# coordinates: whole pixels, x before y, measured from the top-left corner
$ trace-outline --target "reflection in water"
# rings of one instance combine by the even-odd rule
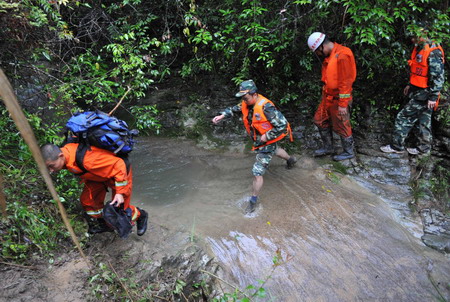
[[[444,297],[449,298],[450,294],[446,285],[450,279],[450,267],[448,259],[443,255],[426,247],[403,226],[399,224],[392,210],[379,197],[369,193],[350,179],[342,177],[339,182],[328,180],[326,172],[315,164],[314,160],[305,157],[299,159],[298,167],[286,171],[283,161],[274,158],[264,180],[264,186],[260,199],[261,205],[253,216],[245,216],[244,211],[252,180],[251,169],[254,159],[253,155],[210,152],[196,148],[189,142],[171,139],[158,139],[152,138],[141,142],[132,156],[134,171],[134,199],[150,212],[150,221],[175,231],[182,231],[201,239],[223,268],[222,278],[234,282],[242,288],[250,284],[258,286],[258,281],[270,276],[264,287],[273,301],[433,301],[437,295],[436,289],[429,279],[431,275]],[[273,259],[279,249],[282,257],[289,260],[273,270]],[[429,272],[430,262],[433,270]]]

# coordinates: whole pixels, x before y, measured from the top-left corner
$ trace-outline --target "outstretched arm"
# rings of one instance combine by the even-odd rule
[[[225,115],[224,114],[220,114],[220,115],[215,116],[212,121],[214,124],[218,124],[224,117],[225,119]]]
[[[219,123],[222,119],[231,117],[236,113],[241,113],[241,103],[238,104],[234,106],[225,109],[216,116],[213,118],[212,122],[215,124]]]

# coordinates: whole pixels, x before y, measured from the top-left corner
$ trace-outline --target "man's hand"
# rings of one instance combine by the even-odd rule
[[[429,108],[427,109],[431,109],[435,108],[437,102],[435,101],[428,101],[427,107]]]
[[[212,121],[215,125],[216,124],[220,122],[225,116],[222,114],[221,115],[215,116]]]
[[[267,138],[266,134],[264,134],[260,137],[260,141],[264,143],[267,142]]]
[[[118,207],[122,204],[124,203],[124,199],[123,194],[115,194],[115,195],[111,203],[110,204],[114,206]]]
[[[348,111],[347,108],[348,107],[342,107],[338,106],[338,114],[342,116],[346,115]]]
[[[403,92],[405,96],[407,96],[409,92],[410,86],[411,85],[407,85],[404,89]]]

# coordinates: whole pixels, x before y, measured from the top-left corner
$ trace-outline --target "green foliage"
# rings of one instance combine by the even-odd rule
[[[151,34],[159,17],[151,13],[141,14],[132,19],[124,8],[140,5],[142,1],[120,1],[91,8],[92,3],[88,1],[60,1],[28,0],[21,3],[10,17],[20,20],[24,27],[29,28],[30,34],[26,37],[34,37],[29,41],[22,38],[21,43],[29,43],[29,56],[24,55],[24,59],[37,67],[39,71],[55,80],[47,83],[46,90],[51,100],[51,108],[56,109],[56,114],[62,115],[81,109],[105,109],[108,105],[113,106],[124,94],[128,87],[132,88],[128,98],[142,98],[152,84],[170,74],[169,66],[159,61],[159,56],[170,54],[177,43],[166,37],[161,38],[158,34]],[[6,40],[18,35],[14,27],[7,31]],[[81,19],[81,23],[67,21]],[[43,64],[46,59],[51,65]]]
[[[45,255],[50,251],[56,249],[61,239],[65,237],[64,230],[55,212],[55,205],[51,204],[44,205],[39,209],[28,207],[25,199],[25,203],[19,201],[8,204],[7,210],[9,214],[4,226],[8,231],[3,235],[1,240],[2,252],[2,257],[19,261],[25,261],[31,252],[39,252]]]
[[[438,207],[443,213],[449,214],[450,206],[450,172],[445,166],[444,168],[439,161],[436,166],[436,170],[432,177],[429,180],[431,190],[436,198],[439,202]]]
[[[344,165],[341,163],[337,161],[336,161],[331,162],[331,163],[333,167],[333,171],[337,172],[341,174],[346,175],[348,174],[348,168]]]
[[[133,280],[130,278],[120,278],[111,263],[107,264],[103,262],[99,262],[97,267],[92,271],[92,275],[89,277],[89,287],[92,294],[96,299],[103,299],[107,297],[111,300],[121,301],[122,299],[126,299],[128,292],[127,292],[128,286],[130,289],[137,287]],[[123,288],[124,284],[128,284],[127,288]]]
[[[450,93],[449,95],[450,87],[450,82],[446,81],[443,88],[441,92],[441,96],[445,96],[446,98],[445,100],[444,98],[439,102],[444,104],[444,106],[439,105],[439,109],[437,111],[434,115],[435,118],[438,123],[442,128],[449,127],[450,127]]]
[[[7,218],[0,222],[0,240],[2,257],[11,260],[21,262],[29,261],[31,255],[46,256],[69,237],[61,220],[56,205],[50,199],[43,181],[36,167],[30,151],[20,135],[5,108],[0,107],[0,126],[2,130],[2,147],[0,151],[0,173],[5,179],[5,194],[7,198]],[[45,125],[39,116],[26,113],[26,116],[38,139],[41,143],[51,141],[57,142],[61,140],[58,135],[60,128],[56,125]],[[61,200],[71,200],[74,196],[74,186],[64,189]],[[81,221],[73,220],[76,229],[80,229]],[[69,186],[65,182],[65,187]]]
[[[1,0],[0,3],[0,13],[5,13],[9,10],[15,10],[19,7],[19,3],[11,3]]]
[[[157,116],[159,112],[156,107],[156,105],[146,105],[142,106],[131,106],[130,110],[132,114],[135,118],[135,126],[141,133],[148,134],[152,131],[156,131],[156,134],[159,134],[159,130],[161,127],[161,125],[157,119]]]
[[[155,4],[150,8],[142,1],[125,0],[99,4],[88,1],[58,1],[55,6],[46,1],[24,1],[13,15],[27,20],[48,38],[57,35],[60,48],[42,41],[33,47],[36,60],[45,59],[58,66],[58,73],[37,62],[44,72],[51,74],[58,80],[46,86],[55,108],[64,113],[76,111],[75,107],[104,109],[118,101],[129,86],[132,90],[127,99],[144,97],[149,88],[169,75],[177,73],[186,78],[219,72],[236,84],[245,79],[252,78],[276,100],[283,104],[295,103],[311,109],[320,97],[320,66],[306,45],[307,36],[314,31],[323,31],[334,40],[348,46],[354,51],[358,66],[358,77],[354,93],[362,90],[361,101],[371,98],[373,110],[362,110],[362,112],[373,112],[379,108],[386,109],[394,115],[402,97],[398,87],[403,87],[408,77],[406,61],[412,48],[407,34],[417,28],[416,21],[425,21],[431,29],[430,37],[446,46],[450,43],[449,8],[439,0],[372,1],[362,0],[347,0],[287,1],[282,4],[275,1],[253,0],[205,1],[201,3],[190,1]],[[80,24],[69,20],[84,20]],[[305,110],[308,119],[312,113]]]
[[[153,81],[170,73],[167,68],[159,70],[155,68],[156,64],[154,51],[162,44],[155,38],[149,39],[146,33],[155,17],[149,15],[146,19],[138,21],[134,24],[128,24],[125,20],[120,20],[114,24],[114,28],[109,29],[115,31],[111,38],[111,42],[98,49],[87,50],[72,58],[69,64],[63,66],[62,71],[64,72],[63,85],[59,85],[55,90],[56,101],[66,106],[67,102],[83,107],[96,108],[101,108],[120,99],[129,86],[132,90],[131,95],[138,98],[143,97]]]

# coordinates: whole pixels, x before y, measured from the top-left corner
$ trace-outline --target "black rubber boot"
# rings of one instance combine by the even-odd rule
[[[245,211],[246,214],[250,214],[254,212],[257,206],[258,201],[258,197],[256,196],[251,196],[249,203]]]
[[[313,155],[314,157],[318,157],[328,155],[330,155],[334,153],[333,141],[332,136],[331,128],[319,128],[319,133],[321,137],[323,143],[323,147],[317,150],[315,150]]]
[[[88,233],[90,234],[94,234],[106,232],[113,232],[114,230],[114,229],[107,225],[104,219],[102,218],[98,218],[95,223],[89,223]]]
[[[140,217],[138,218],[136,222],[137,226],[137,235],[140,236],[144,235],[147,229],[148,219],[148,214],[147,212],[143,210],[138,208],[138,209],[140,212]]]
[[[353,158],[355,156],[354,153],[353,146],[354,148],[354,141],[352,136],[345,138],[341,137],[342,146],[344,151],[341,154],[333,156],[333,160],[338,161],[340,161]]]
[[[291,156],[286,162],[286,167],[287,169],[291,169],[296,165],[294,164],[298,161],[297,160],[294,156]]]

